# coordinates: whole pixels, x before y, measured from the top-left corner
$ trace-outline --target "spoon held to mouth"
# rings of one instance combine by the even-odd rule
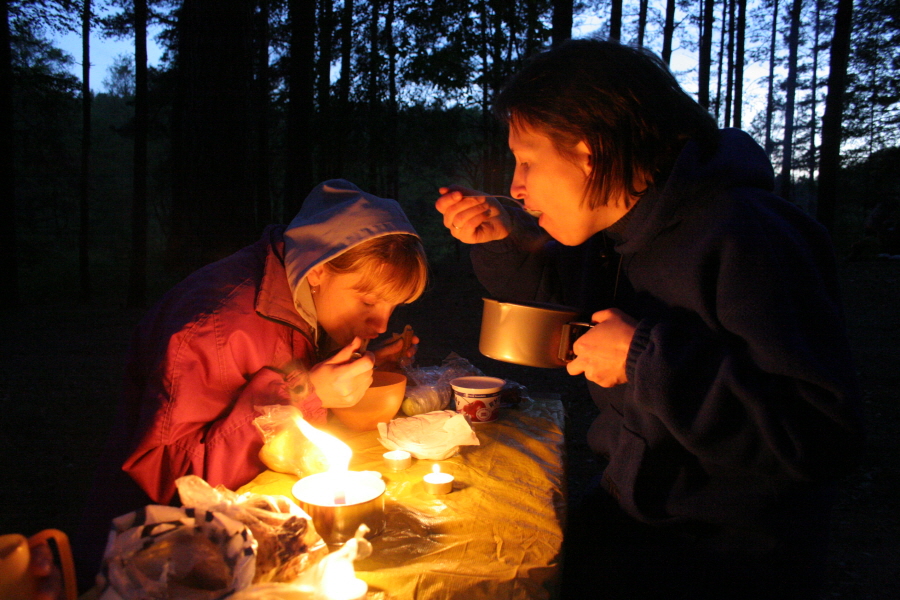
[[[464,195],[463,198],[494,198],[503,203],[517,207],[521,209],[531,216],[536,218],[541,216],[542,211],[539,211],[527,208],[522,200],[505,195],[487,194],[476,195],[472,194],[470,195]]]

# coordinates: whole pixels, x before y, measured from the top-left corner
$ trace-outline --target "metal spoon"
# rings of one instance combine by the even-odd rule
[[[467,195],[462,198],[494,198],[501,201],[508,201],[507,204],[510,202],[515,206],[521,209],[531,216],[537,218],[541,216],[542,211],[533,210],[525,207],[524,202],[519,199],[504,195],[488,194],[482,194],[480,195]]]

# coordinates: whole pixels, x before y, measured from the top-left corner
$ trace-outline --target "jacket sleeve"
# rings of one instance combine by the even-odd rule
[[[579,246],[570,247],[560,244],[539,227],[536,221],[519,209],[510,208],[513,219],[513,230],[506,239],[472,246],[470,254],[474,270],[480,282],[493,298],[505,301],[550,303],[578,308],[586,317],[593,312],[613,305],[618,287],[617,267],[618,259],[612,248],[612,242],[602,233],[597,234]]]
[[[175,479],[187,474],[196,474],[213,486],[220,484],[233,490],[248,482],[265,468],[257,456],[263,442],[253,423],[258,405],[290,402],[283,374],[273,368],[260,368],[247,380],[236,362],[243,360],[240,339],[222,339],[222,326],[191,327],[171,337],[163,360],[148,376],[139,399],[141,410],[135,448],[122,467],[156,503],[170,503],[175,493]],[[310,395],[299,408],[311,422],[322,422],[326,413],[317,397]]]
[[[559,286],[555,284],[556,252],[558,244],[539,228],[532,218],[519,209],[511,208],[509,212],[512,217],[513,228],[508,237],[502,240],[473,245],[470,251],[470,256],[477,278],[492,297],[503,300],[524,302],[533,301],[544,302],[553,301]]]
[[[720,237],[706,251],[702,269],[697,269],[700,310],[685,310],[672,301],[640,321],[627,359],[627,374],[632,388],[625,405],[626,427],[641,428],[635,421],[628,423],[628,402],[633,403],[632,415],[647,415],[664,423],[666,431],[709,469],[742,470],[765,474],[782,481],[825,481],[847,473],[857,462],[862,432],[855,376],[844,324],[831,248],[816,231],[806,230],[804,237],[813,243],[800,243],[795,235],[779,235],[772,227]]]

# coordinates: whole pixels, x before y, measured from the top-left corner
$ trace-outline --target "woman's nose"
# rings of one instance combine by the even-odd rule
[[[522,178],[519,173],[519,168],[517,167],[514,173],[510,186],[510,195],[514,198],[524,199],[525,186]]]
[[[377,309],[370,314],[369,323],[379,334],[386,332],[392,311],[392,308],[388,308],[384,309]]]

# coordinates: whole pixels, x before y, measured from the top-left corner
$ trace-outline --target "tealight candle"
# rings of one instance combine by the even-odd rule
[[[425,475],[423,480],[427,492],[434,495],[441,495],[450,493],[453,487],[454,477],[448,473],[441,472],[438,463],[433,466],[432,472]]]
[[[411,455],[409,452],[402,450],[393,450],[383,454],[383,456],[386,466],[393,471],[400,471],[409,468],[411,465]]]

